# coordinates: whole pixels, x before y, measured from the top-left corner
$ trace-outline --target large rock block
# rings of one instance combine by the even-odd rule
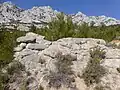
[[[17,38],[17,42],[19,42],[22,43],[20,42],[26,43],[35,42],[36,38],[38,35],[34,33],[30,32],[25,35],[27,36],[24,36]]]
[[[48,47],[46,46],[48,45],[40,44],[34,44],[31,43],[27,44],[26,48],[34,50],[43,50]]]

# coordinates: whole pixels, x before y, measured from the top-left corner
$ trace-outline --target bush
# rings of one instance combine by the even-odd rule
[[[24,80],[20,88],[20,90],[29,90],[27,88],[27,84],[25,80]]]
[[[96,86],[94,90],[105,90],[103,86]]]
[[[21,36],[24,35],[25,35],[26,32],[24,32],[16,30],[11,30],[7,31],[9,30],[3,25],[4,26],[0,26],[0,90],[9,90],[5,88],[8,88],[6,86],[6,82],[7,84],[10,78],[10,75],[9,74],[11,73],[16,73],[14,72],[16,68],[17,70],[15,71],[17,71],[19,67],[20,70],[19,66],[17,66],[18,68],[15,67],[13,68],[12,69],[13,65],[10,70],[10,67],[8,71],[9,73],[2,73],[1,69],[11,62],[13,59],[13,53],[14,55],[13,49],[17,44],[16,39]]]
[[[7,73],[2,73],[2,71],[0,71],[0,90],[6,90],[5,87],[6,89],[6,85],[10,77],[9,76]]]
[[[49,82],[49,86],[52,87],[58,88],[62,86],[63,85],[65,85],[67,87],[72,87],[72,82],[74,82],[74,78],[72,76],[73,72],[71,68],[72,63],[73,65],[72,61],[77,59],[75,58],[70,55],[63,55],[60,53],[59,52],[56,56],[56,60],[55,64],[57,71],[56,72],[50,71],[49,76],[48,74],[46,78]]]
[[[25,69],[23,65],[19,62],[15,61],[17,62],[12,62],[11,65],[6,67],[6,71],[8,72],[3,73],[0,69],[0,90],[8,90],[9,86],[7,84],[15,81],[17,77],[18,79],[20,74],[21,76],[21,72],[24,71],[25,71]]]
[[[97,59],[100,59],[101,60],[105,58],[105,56],[106,52],[102,49],[99,48],[101,47],[97,47],[93,48],[91,51],[90,49],[90,54],[91,58],[95,59],[93,58]]]
[[[24,33],[26,32],[18,31],[0,31],[0,36],[1,34],[0,39],[1,37],[0,42],[0,68],[4,67],[6,64],[10,63],[13,59],[13,53],[14,55],[13,49],[17,44],[16,39],[21,36],[26,34]]]
[[[17,62],[12,62],[12,65],[8,66],[7,70],[8,74],[13,75],[15,73],[19,73],[21,71],[25,71],[25,69],[24,65],[23,65],[19,62],[15,61]]]
[[[58,14],[57,19],[53,19],[52,22],[51,22],[47,25],[49,26],[41,29],[36,29],[36,31],[34,26],[33,28],[32,26],[31,31],[35,31],[33,32],[46,36],[44,37],[48,40],[54,41],[57,40],[61,38],[67,37],[71,37],[72,36],[74,32],[75,24],[72,23],[72,19],[69,17],[65,18],[64,14],[62,13],[60,14]]]
[[[97,47],[92,50],[90,52],[91,57],[90,60],[87,65],[84,71],[83,72],[82,77],[84,80],[87,86],[89,86],[94,83],[99,83],[100,82],[100,78],[106,74],[106,70],[103,66],[99,65],[101,64],[101,60],[105,58],[105,52],[99,48]]]
[[[81,25],[77,25],[72,22],[72,18],[68,16],[66,18],[63,13],[60,14],[58,14],[57,19],[53,19],[47,26],[41,29],[39,29],[34,26],[31,27],[31,31],[41,35],[46,36],[44,37],[48,40],[54,41],[57,40],[61,38],[71,37],[78,38],[94,38],[103,39],[107,41],[108,42],[120,36],[120,25],[116,25],[108,26],[103,25],[95,27],[96,26],[88,26],[88,24],[84,23]]]
[[[112,47],[113,49],[117,48],[115,49],[120,49],[120,45],[113,44],[109,44],[106,46]]]
[[[44,88],[40,85],[38,90],[44,90]]]

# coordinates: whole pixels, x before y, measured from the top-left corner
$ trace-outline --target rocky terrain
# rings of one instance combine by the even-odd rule
[[[55,18],[58,13],[61,13],[56,10],[53,10],[50,6],[36,7],[31,8],[33,9],[24,10],[18,7],[10,2],[4,2],[4,3],[0,5],[0,22],[1,24],[7,26],[5,27],[13,29],[16,25],[18,29],[25,31],[25,30],[28,31],[30,26],[33,25],[34,25],[40,28],[44,26],[54,18]],[[103,24],[107,26],[111,25],[115,25],[120,24],[120,20],[117,20],[114,18],[103,16],[87,16],[84,14],[80,12],[76,13],[78,14],[67,15],[71,17],[72,17],[73,22],[78,24],[87,23],[90,25],[92,24],[92,25],[96,26],[103,25]]]
[[[9,61],[10,58],[5,58],[0,59],[0,90],[120,90],[120,46],[119,27],[114,27],[109,25],[120,25],[120,20],[117,20],[114,18],[103,16],[87,16],[79,11],[77,14],[65,15],[66,16],[70,16],[72,19],[72,21],[65,24],[66,20],[58,21],[57,29],[54,25],[49,30],[49,25],[47,31],[42,34],[39,32],[43,31],[35,32],[34,30],[30,32],[29,29],[32,25],[40,28],[46,26],[50,22],[51,22],[53,18],[57,18],[57,16],[60,12],[53,10],[50,6],[36,7],[31,8],[33,9],[24,10],[18,7],[10,2],[5,2],[2,4],[0,4],[0,22],[1,26],[10,29],[16,29],[23,30],[17,32],[13,31],[9,32],[8,31],[0,33],[1,37],[0,40],[1,48],[5,49],[1,49],[1,56],[5,57],[5,54],[12,54],[12,60]],[[102,39],[88,38],[73,38],[76,34],[85,34],[84,37],[89,36],[88,34],[93,33],[94,30],[94,34],[91,34],[91,37],[96,36],[102,36],[98,38],[102,38],[104,34],[107,39],[111,38],[110,40],[106,41]],[[93,28],[87,28],[90,26],[79,27],[78,33],[76,29],[77,28],[73,28],[74,26],[71,22],[81,25],[83,23],[88,23],[88,25],[97,26],[103,25],[111,27],[101,27],[93,30]],[[82,37],[82,35],[79,35],[75,37]],[[110,43],[107,43],[112,40],[114,40]],[[24,31],[29,31],[29,32],[22,32]],[[66,36],[68,38],[62,38]],[[51,24],[56,24],[55,22]],[[50,30],[52,32],[47,32]],[[62,34],[64,36],[59,36]],[[4,50],[7,52],[2,52]],[[72,32],[76,31],[76,33]],[[114,28],[114,33],[113,31]]]
[[[84,23],[84,22],[89,24],[89,25],[93,24],[94,26],[98,26],[103,25],[107,26],[120,24],[120,20],[116,20],[115,18],[107,17],[103,15],[101,16],[87,16],[84,14],[80,12],[78,12],[78,13],[72,16],[73,20],[73,22],[79,24]]]
[[[120,49],[117,49],[110,47],[107,46],[105,41],[101,39],[85,38],[65,38],[57,40],[52,42],[44,39],[44,36],[39,35],[31,32],[30,32],[23,36],[18,38],[17,41],[20,44],[15,48],[14,49],[15,52],[14,57],[15,57],[14,61],[19,61],[23,66],[24,64],[26,72],[22,73],[12,82],[9,82],[7,86],[9,86],[9,90],[24,90],[19,87],[23,86],[23,81],[28,83],[27,84],[26,86],[27,90],[58,90],[57,86],[58,88],[59,86],[59,90],[120,90],[120,85],[119,87],[120,79],[120,74],[119,70],[120,66]],[[105,52],[105,56],[104,57],[100,62],[100,66],[104,67],[106,72],[106,74],[102,74],[102,76],[99,83],[93,83],[92,85],[88,86],[85,81],[85,79],[81,77],[90,60],[91,60],[90,51],[91,50],[96,47],[98,47],[101,49]],[[59,77],[61,76],[56,77],[57,67],[55,63],[59,60],[62,60],[63,56],[68,56],[67,61],[72,60],[72,64],[65,63],[67,66],[62,67],[64,68],[69,66],[74,74],[67,74],[67,77],[63,75],[60,79]],[[45,78],[51,75],[50,79],[45,80],[47,79]],[[96,72],[101,72],[97,67],[98,71]],[[67,70],[66,72],[70,70],[67,67]],[[64,60],[61,64],[63,63],[64,66],[64,64]],[[50,74],[53,72],[55,74]],[[66,82],[66,78],[68,79]],[[72,77],[72,81],[70,81],[71,79]],[[92,66],[88,67],[91,68]],[[90,75],[92,74],[87,74]]]

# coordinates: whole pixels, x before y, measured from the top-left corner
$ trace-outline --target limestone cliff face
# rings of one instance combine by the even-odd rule
[[[29,82],[26,87],[29,89],[27,90],[39,90],[39,89],[41,85],[44,89],[45,90],[58,90],[54,87],[50,86],[51,85],[49,80],[46,80],[45,77],[50,75],[50,72],[57,72],[56,66],[55,63],[58,59],[57,57],[56,59],[56,55],[60,54],[64,56],[65,55],[69,55],[71,56],[70,60],[72,60],[71,69],[74,72],[68,77],[72,77],[73,81],[69,82],[71,84],[69,85],[65,83],[63,84],[62,85],[58,79],[54,84],[57,85],[61,84],[60,85],[62,86],[58,89],[61,90],[95,90],[96,85],[97,86],[101,86],[103,90],[119,90],[120,88],[119,84],[120,82],[120,74],[117,69],[119,68],[120,64],[120,49],[115,49],[111,47],[107,47],[105,41],[101,39],[85,38],[66,38],[60,39],[56,41],[52,42],[44,39],[44,36],[38,35],[30,32],[26,34],[26,36],[19,37],[17,40],[20,44],[14,49],[15,53],[14,55],[15,59],[13,60],[18,61],[21,63],[25,66],[26,72],[29,72],[29,75],[24,76],[24,73],[22,76],[25,78],[26,82]],[[98,82],[100,83],[94,84],[88,87],[85,83],[83,78],[81,78],[81,76],[88,63],[90,60],[90,50],[96,46],[101,48],[102,49],[106,52],[105,57],[102,61],[100,65],[104,67],[106,70],[107,71],[105,75],[104,75],[99,79],[102,81]],[[8,89],[13,90],[14,87],[16,90],[20,90],[19,86],[21,85],[19,82],[19,85],[17,79],[16,81],[9,84],[10,88]],[[65,79],[63,76],[60,80],[63,80],[63,83]],[[61,61],[63,57],[60,57]],[[55,75],[57,74],[52,74]],[[16,88],[15,86],[16,84]]]
[[[54,18],[55,18],[58,13],[61,13],[56,10],[54,10],[49,6],[35,7],[35,5],[32,9],[24,10],[18,7],[10,2],[5,2],[2,4],[0,4],[0,23],[8,26],[15,25],[19,26],[18,27],[18,29],[23,30],[27,30],[27,28],[31,25],[34,25],[40,28],[41,27],[42,27],[47,23],[48,23]],[[84,14],[80,12],[78,12],[78,13],[70,15],[67,16],[71,16],[74,23],[80,24],[84,23],[88,23],[90,26],[91,24],[95,26],[103,25],[103,24],[107,26],[111,25],[115,25],[120,24],[120,20],[116,20],[115,18],[107,17],[103,15],[104,16],[87,16]],[[26,29],[24,29],[25,27]]]

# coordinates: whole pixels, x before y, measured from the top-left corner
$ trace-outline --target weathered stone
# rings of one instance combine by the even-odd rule
[[[56,65],[55,67],[55,63],[57,60],[56,55],[58,55],[58,53],[62,53],[62,55],[71,55],[72,57],[76,57],[76,60],[73,60],[72,63],[71,68],[74,73],[74,74],[72,77],[76,80],[73,82],[73,86],[75,85],[78,90],[94,90],[95,86],[104,86],[102,87],[106,90],[118,90],[120,89],[119,85],[120,81],[120,74],[117,69],[118,68],[120,68],[120,51],[119,49],[115,49],[106,46],[106,42],[105,41],[101,39],[85,38],[66,38],[60,39],[56,41],[52,42],[45,40],[44,41],[44,36],[42,36],[35,34],[31,33],[24,36],[33,36],[36,38],[36,42],[32,43],[28,43],[27,45],[18,45],[20,46],[24,46],[23,50],[19,50],[14,54],[15,60],[16,60],[20,61],[25,67],[27,72],[28,71],[31,73],[30,77],[36,78],[31,80],[33,81],[26,87],[29,87],[29,90],[37,90],[40,84],[46,90],[57,90],[53,87],[47,87],[48,85],[48,81],[45,80],[46,75],[49,75],[50,71],[57,72]],[[100,83],[92,85],[89,87],[85,84],[84,79],[83,80],[80,76],[84,73],[83,72],[87,65],[90,59],[91,59],[90,54],[90,49],[91,49],[97,46],[100,47],[102,49],[106,52],[105,59],[102,60],[100,65],[104,67],[106,69],[106,73],[101,79]],[[73,89],[73,87],[69,88],[63,85],[64,86],[60,87],[60,90],[69,90]]]
[[[45,50],[43,49],[47,48],[47,46],[43,44],[34,44],[31,43],[27,44],[26,48],[34,50]]]
[[[109,47],[106,53],[106,58],[109,59],[120,59],[120,49],[109,49]]]
[[[30,32],[25,35],[27,36],[24,36],[17,38],[17,42],[21,42],[26,43],[35,42],[36,38],[38,35],[34,33]]]
[[[18,52],[25,48],[27,44],[26,43],[22,43],[19,45],[15,48],[14,47],[14,51],[17,51]]]
[[[26,43],[34,42],[36,38],[35,37],[27,36],[26,37],[24,36],[20,37],[17,39],[17,42],[21,42]]]

